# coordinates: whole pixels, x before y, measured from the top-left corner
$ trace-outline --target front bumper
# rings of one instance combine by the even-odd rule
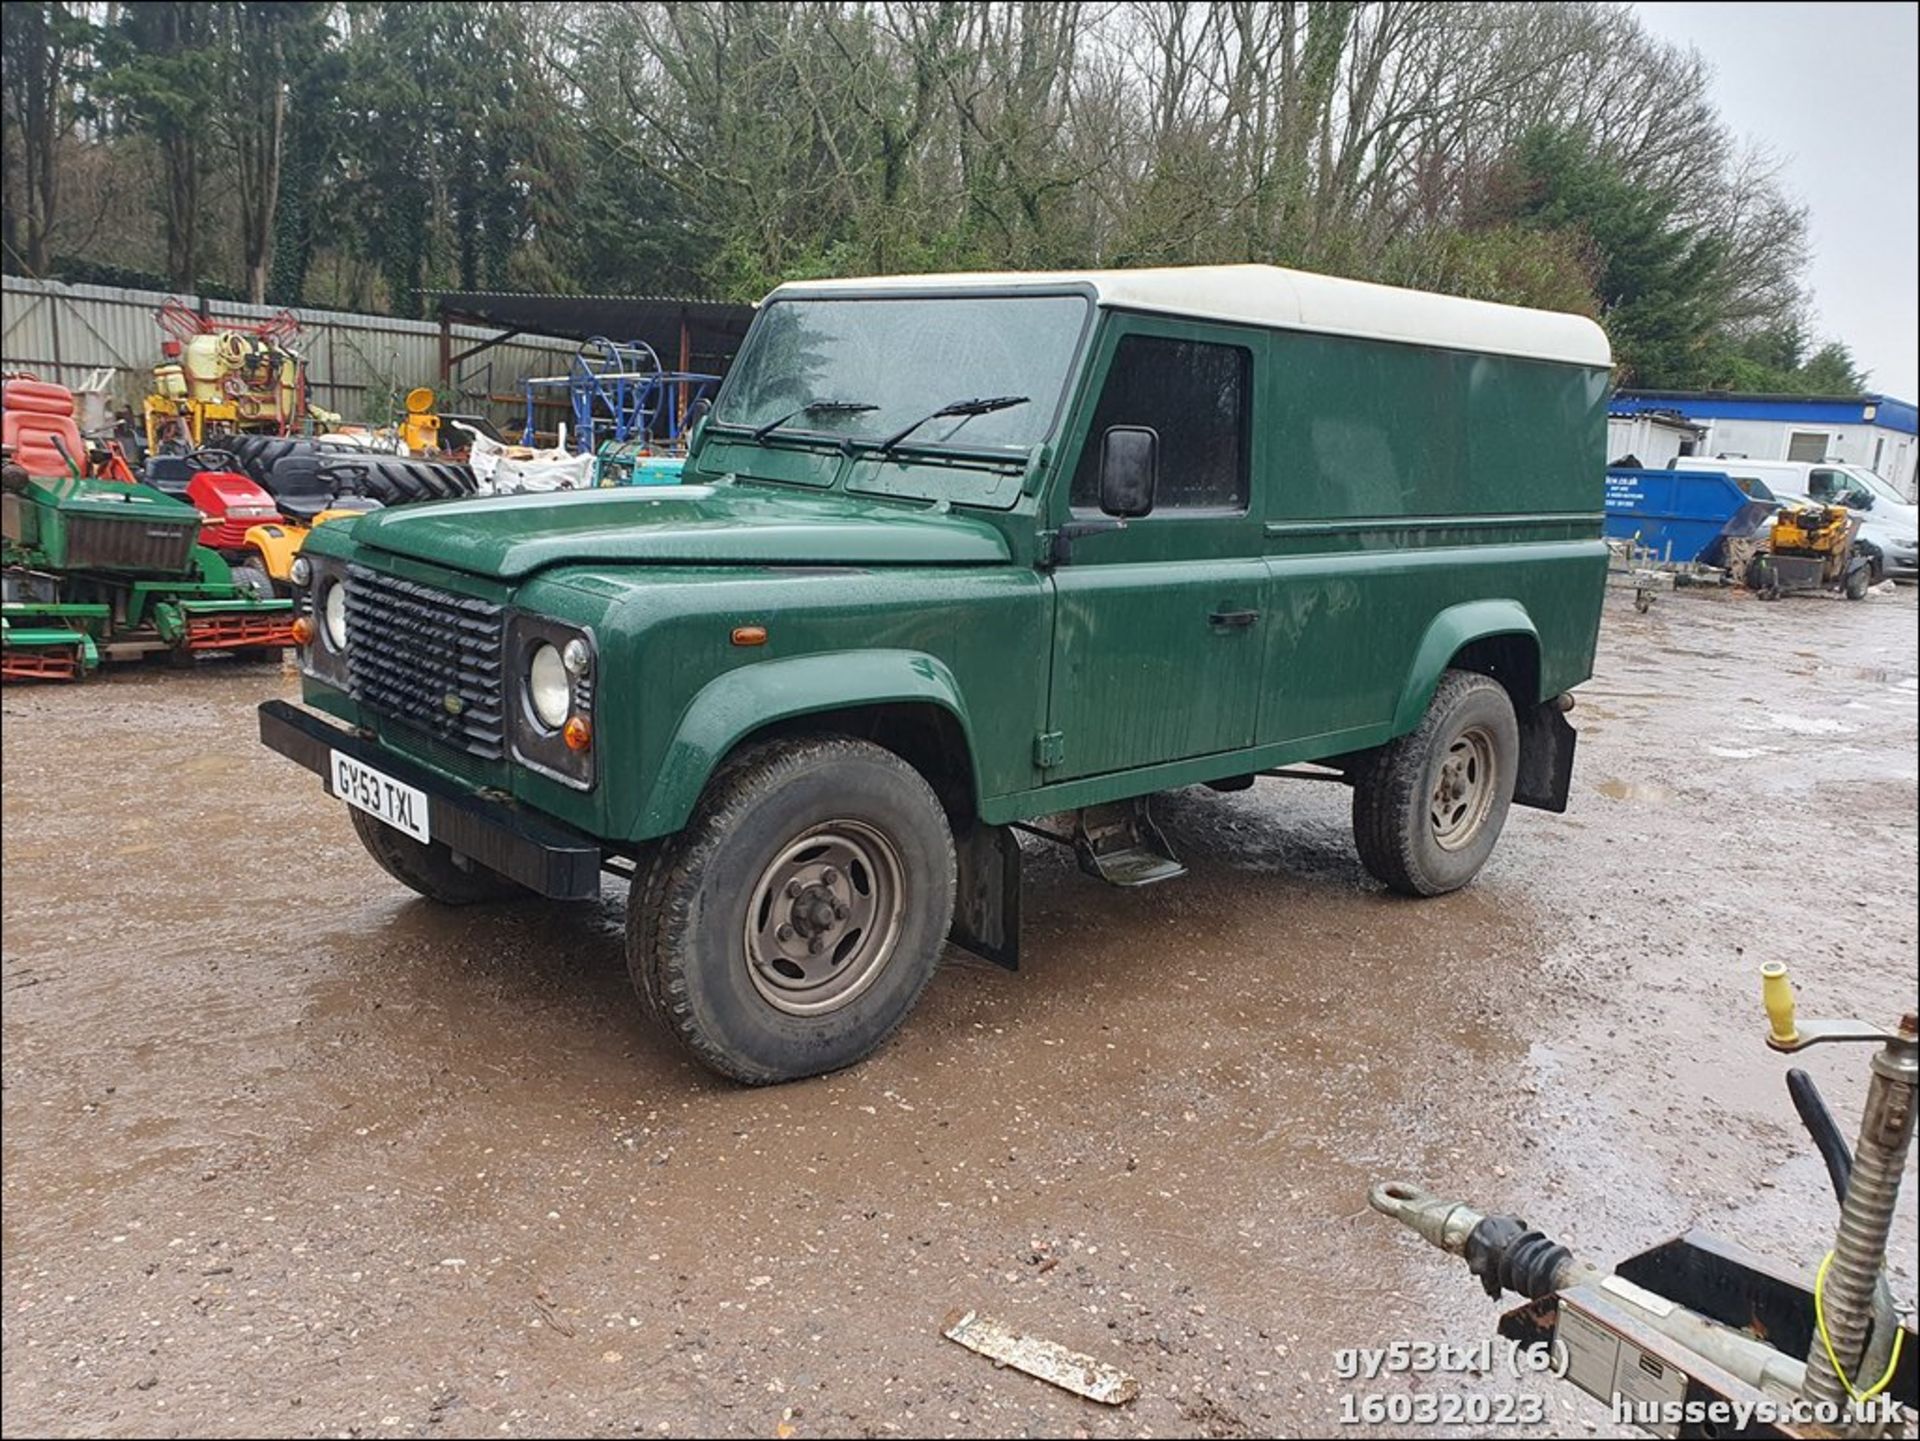
[[[330,751],[337,750],[428,794],[428,831],[435,841],[541,894],[558,899],[588,899],[598,895],[602,856],[599,843],[538,813],[523,809],[510,801],[459,788],[453,782],[366,739],[358,733],[283,701],[269,700],[258,707],[262,743],[322,777],[324,784],[331,771]]]

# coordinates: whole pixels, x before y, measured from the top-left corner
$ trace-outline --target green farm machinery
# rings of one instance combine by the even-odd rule
[[[123,461],[112,456],[98,475],[72,421],[72,397],[64,388],[20,377],[5,381],[5,459],[0,513],[0,677],[15,679],[78,679],[100,662],[160,651],[188,661],[198,652],[274,649],[291,644],[291,604],[238,586],[222,557],[196,543],[203,518],[197,509],[133,480]]]

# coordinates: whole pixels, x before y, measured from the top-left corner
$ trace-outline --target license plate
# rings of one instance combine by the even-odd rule
[[[335,794],[349,804],[410,835],[422,843],[429,842],[428,797],[424,791],[397,781],[337,750],[331,752],[331,785]]]

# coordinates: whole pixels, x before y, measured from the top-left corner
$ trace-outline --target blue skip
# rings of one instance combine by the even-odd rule
[[[1724,538],[1749,536],[1777,507],[1777,502],[1754,499],[1727,473],[1617,467],[1607,469],[1604,534],[1611,539],[1636,540],[1666,563],[1719,565]]]

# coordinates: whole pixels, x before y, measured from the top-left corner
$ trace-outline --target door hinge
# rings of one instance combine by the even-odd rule
[[[1045,769],[1060,766],[1064,761],[1064,736],[1062,732],[1052,731],[1039,733],[1036,737],[1034,748],[1034,761],[1038,768]]]

